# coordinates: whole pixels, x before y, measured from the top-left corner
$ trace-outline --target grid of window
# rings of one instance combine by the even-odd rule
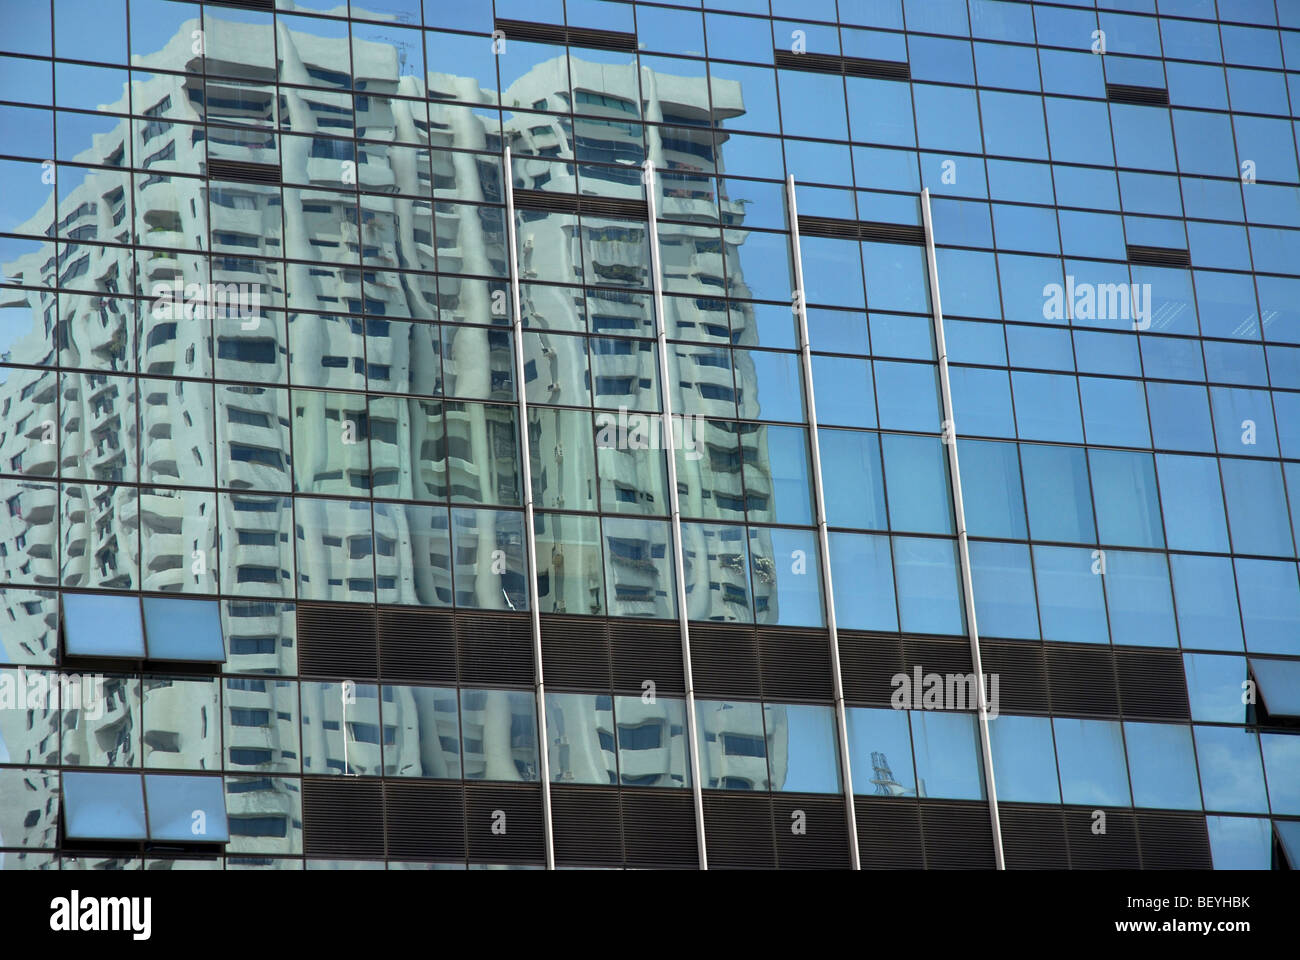
[[[894,709],[850,695],[847,757],[839,758],[831,694],[699,695],[697,744],[687,743],[685,699],[592,689],[548,693],[542,732],[534,695],[514,682],[424,686],[299,678],[297,603],[521,613],[534,577],[541,615],[814,631],[825,645],[829,582],[838,629],[895,643],[968,635],[946,442],[957,436],[978,635],[993,642],[1169,650],[1181,655],[1190,711],[1179,723],[1010,709],[990,722],[999,801],[1202,812],[1215,866],[1269,865],[1273,842],[1300,813],[1294,685],[1300,631],[1300,15],[1286,0],[704,0],[702,5],[584,0],[294,2],[270,9],[166,0],[41,0],[0,10],[0,177],[10,186],[0,219],[0,661],[12,687],[99,656],[110,707],[98,721],[56,705],[34,713],[0,707],[0,843],[21,866],[76,862],[60,845],[60,768],[154,767],[224,775],[230,834],[226,866],[325,865],[302,846],[304,774],[689,790],[692,745],[704,791],[837,796],[865,796],[987,802],[975,714]],[[225,650],[203,676],[171,674],[145,640],[150,603],[169,593],[206,601]],[[146,596],[140,650],[76,645],[78,604]],[[924,245],[899,239],[921,227],[920,190],[930,190],[955,424],[944,424]],[[797,180],[804,290],[796,292],[783,180]],[[518,264],[524,383],[517,382],[509,277]],[[791,297],[806,304],[812,376],[805,384]],[[669,383],[661,382],[653,289],[661,281]],[[826,516],[817,517],[809,429],[816,429]],[[514,189],[516,250],[508,250],[504,177]],[[683,569],[674,570],[672,503],[680,507]],[[817,525],[828,526],[829,569],[821,569]],[[525,477],[537,511],[526,530]]]

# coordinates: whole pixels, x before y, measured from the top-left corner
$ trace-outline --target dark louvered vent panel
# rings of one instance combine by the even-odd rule
[[[304,777],[302,783],[304,849],[307,856],[314,858],[384,858],[383,806],[381,785],[379,779]]]
[[[545,857],[540,786],[535,784],[519,785],[491,784],[466,784],[466,823],[470,859],[477,862],[498,863],[542,863]]]
[[[388,852],[390,858],[431,862],[463,861],[466,857],[464,796],[461,784],[423,781],[405,782],[388,780],[385,787]]]
[[[1169,105],[1169,99],[1167,89],[1163,88],[1124,84],[1106,83],[1107,96],[1110,101],[1118,103],[1142,105]]]
[[[208,159],[207,164],[207,175],[210,180],[232,181],[259,184],[279,184],[281,180],[281,168],[277,165],[215,159]]]
[[[1105,833],[1093,834],[1094,811],[1090,809],[1066,807],[1064,813],[1071,869],[1138,869],[1140,865],[1132,813],[1108,808],[1101,811],[1105,814]]]
[[[860,860],[863,869],[921,869],[924,865],[920,825],[919,807],[916,802],[885,797],[860,797],[855,797],[855,804]]]
[[[861,221],[801,215],[798,220],[801,235],[925,245],[924,227],[914,225]]]
[[[507,43],[511,40],[557,44],[567,43],[574,46],[633,52],[637,50],[636,34],[623,32],[549,24],[498,18],[495,22],[496,29],[505,35]]]
[[[240,8],[252,10],[273,10],[275,6],[275,0],[208,0],[208,2],[219,6],[224,6]]]
[[[1182,658],[1177,651],[1163,650],[1129,650],[1115,649],[1115,662],[1123,715],[1128,718],[1147,718],[1185,720],[1191,719],[1183,668]]]
[[[544,678],[548,688],[572,687],[587,690],[605,690],[611,687],[609,653],[605,619],[585,617],[553,617],[542,617],[541,622]]]
[[[1211,851],[1204,817],[1197,814],[1162,813],[1136,811],[1139,847],[1143,869],[1212,869]]]
[[[683,673],[680,627],[675,621],[622,620],[611,619],[608,626],[610,639],[614,689],[620,692],[641,694],[644,689],[643,685],[647,679],[654,682],[656,692],[671,695],[683,695],[685,688]]]
[[[1053,805],[1022,805],[999,803],[999,811],[1006,864],[1009,869],[1068,869],[1069,863],[1064,820],[1061,807]]]
[[[779,869],[848,869],[851,865],[844,798],[777,793],[773,795],[773,812]],[[804,832],[796,833],[795,828],[800,826]]]
[[[688,868],[699,867],[693,801],[689,791],[683,790],[624,788],[622,798],[626,858],[629,866],[654,866]]]
[[[945,675],[950,674],[968,675],[972,673],[970,650],[968,642],[959,640],[928,640],[906,639],[903,643],[903,671],[912,677],[916,667],[920,667],[923,675],[933,673]]]
[[[777,49],[773,53],[775,65],[780,68],[874,78],[910,80],[910,65],[906,62],[848,57],[819,53],[795,53],[789,50]]]
[[[556,863],[575,865],[616,865],[623,863],[622,832],[619,791],[617,787],[556,785],[551,790],[553,837]]]
[[[1001,713],[1047,713],[1050,709],[1042,646],[1036,643],[1022,642],[997,642],[981,641],[981,653],[984,671],[990,679],[989,690],[992,698],[991,679],[996,676],[998,680],[998,708]]]
[[[768,699],[829,700],[833,698],[828,630],[759,628],[758,635],[763,696]]]
[[[528,615],[468,613],[456,615],[460,673],[462,682],[473,684],[533,684],[534,677],[531,623]]]
[[[515,206],[520,210],[529,210],[553,213],[575,214],[580,213],[590,216],[610,217],[646,221],[648,217],[648,209],[645,201],[523,189],[517,189],[514,193]]]
[[[756,636],[752,628],[726,626],[697,622],[690,625],[692,666],[696,696],[758,698],[760,694],[758,654]]]
[[[1078,716],[1118,716],[1118,707],[1112,651],[1109,646],[1082,646],[1049,644],[1044,647],[1052,706],[1055,713]]]
[[[1189,252],[1184,249],[1134,245],[1127,245],[1127,254],[1129,262],[1135,264],[1183,268],[1190,267],[1191,261]]]
[[[774,868],[776,864],[771,801],[767,793],[747,794],[706,791],[704,795],[705,836],[710,868]]]
[[[381,674],[385,679],[412,682],[435,683],[455,683],[457,675],[454,618],[450,612],[396,607],[378,609],[378,620]]]
[[[902,641],[892,637],[879,637],[840,630],[838,636],[842,681],[845,695],[848,700],[861,704],[889,705],[893,691],[892,677],[902,672]]]
[[[301,603],[297,605],[297,622],[299,669],[302,676],[344,679],[373,679],[377,678],[378,662],[374,607],[357,605]]]
[[[928,869],[991,869],[994,865],[992,834],[988,807],[981,803],[964,804],[952,802],[922,801],[920,805],[923,841]]]

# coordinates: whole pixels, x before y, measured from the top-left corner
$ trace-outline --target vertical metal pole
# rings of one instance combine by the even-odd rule
[[[647,205],[654,311],[662,401],[662,412],[667,460],[675,584],[681,641],[691,781],[695,816],[698,860],[701,871],[708,869],[699,754],[698,726],[695,708],[679,493],[677,475],[675,433],[672,420],[672,390],[664,309],[660,249],[657,232],[657,184],[652,160],[647,160],[643,169]]]
[[[794,176],[789,175],[786,182],[787,213],[790,231],[795,290],[794,309],[797,322],[811,450],[812,476],[820,558],[825,599],[825,614],[829,635],[831,670],[840,755],[843,767],[843,787],[852,870],[860,870],[860,859],[853,788],[835,611],[825,504],[808,327]]]
[[[525,514],[525,538],[528,569],[527,581],[535,667],[535,689],[539,734],[539,754],[546,869],[555,869],[549,771],[549,754],[540,621],[540,606],[534,520],[534,500],[531,470],[531,457],[525,382],[524,344],[515,222],[511,148],[506,145],[504,155],[504,174],[511,291],[513,309],[512,322]]]
[[[921,199],[926,242],[927,267],[943,410],[942,434],[950,466],[950,481],[957,532],[960,569],[972,664],[978,690],[978,724],[989,809],[996,869],[1005,870],[1004,854],[991,750],[986,683],[983,671],[973,593],[973,586],[959,465],[957,438],[952,403],[929,190],[922,190]]]

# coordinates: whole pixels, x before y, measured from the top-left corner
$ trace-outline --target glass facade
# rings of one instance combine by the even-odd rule
[[[1300,4],[1275,0],[704,0],[703,5],[582,0],[231,0],[0,0],[0,867],[54,869],[641,866],[1300,866],[1300,338]]]

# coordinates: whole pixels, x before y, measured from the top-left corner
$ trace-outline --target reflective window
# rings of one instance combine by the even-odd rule
[[[917,773],[917,796],[935,798],[981,800],[985,798],[982,764],[974,714],[914,710],[910,712]]]
[[[1124,732],[1128,753],[1134,805],[1140,807],[1199,810],[1201,806],[1191,732],[1189,727],[1177,724],[1124,722]]]
[[[882,796],[916,796],[916,784],[912,761],[912,748],[907,711],[851,707],[846,710],[847,729],[855,793]]]
[[[1050,718],[1001,715],[990,719],[990,736],[998,798],[1010,802],[1060,803],[1060,795]]]
[[[1067,804],[1096,804],[1128,806],[1130,802],[1129,783],[1125,763],[1124,745],[1119,723],[1112,721],[1073,719],[1056,717],[1053,722],[1060,774],[1063,802]]]
[[[76,655],[127,657],[143,658],[145,654],[144,636],[139,600],[135,597],[87,594],[63,594],[63,623],[65,647],[68,653]]]

